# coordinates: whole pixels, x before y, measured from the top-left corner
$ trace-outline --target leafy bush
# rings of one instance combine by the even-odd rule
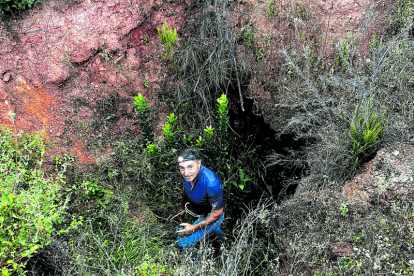
[[[5,12],[9,12],[13,10],[23,10],[29,8],[33,7],[32,6],[36,7],[44,1],[42,0],[0,0],[0,14],[4,14]]]
[[[64,216],[67,202],[61,195],[61,186],[64,182],[64,170],[59,170],[55,175],[49,175],[44,172],[43,157],[45,150],[45,142],[41,133],[29,135],[22,133],[16,142],[16,135],[9,129],[3,127],[0,131],[0,176],[1,197],[0,206],[0,263],[2,275],[10,275],[14,272],[21,273],[26,265],[28,259],[41,248],[48,244],[48,239],[53,231],[56,224],[61,222]]]
[[[149,102],[145,100],[144,96],[139,93],[137,97],[135,97],[134,103],[136,106],[135,112],[136,111],[141,124],[141,132],[143,141],[145,146],[150,144],[153,140],[153,129],[151,125],[150,114],[150,108],[147,107],[148,103]]]
[[[153,258],[151,258],[147,255],[145,255],[143,259],[141,261],[139,266],[138,267],[138,271],[139,275],[148,276],[169,275],[173,275],[174,270],[168,269],[166,265],[159,265],[161,264],[155,262]]]

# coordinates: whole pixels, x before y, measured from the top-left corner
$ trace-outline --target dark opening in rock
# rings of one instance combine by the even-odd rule
[[[254,100],[243,97],[243,102],[244,112],[240,103],[240,98],[238,89],[236,84],[235,89],[228,89],[230,123],[229,136],[230,142],[237,144],[238,140],[244,143],[251,143],[254,147],[258,146],[258,154],[264,162],[267,156],[274,152],[286,155],[287,153],[286,149],[292,149],[297,150],[302,146],[301,141],[294,140],[294,134],[285,135],[281,135],[279,140],[276,137],[276,133],[260,114],[255,113],[257,109]],[[277,165],[266,168],[266,172],[263,178],[267,186],[271,187],[273,198],[278,198],[279,194],[283,189],[283,180],[287,178],[299,178],[304,173],[302,169],[293,168],[289,168],[285,166]],[[286,190],[286,194],[290,195],[294,193],[297,185],[292,185]],[[245,84],[241,89],[246,89]]]

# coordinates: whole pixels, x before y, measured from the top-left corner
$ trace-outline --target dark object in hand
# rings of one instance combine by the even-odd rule
[[[178,226],[175,228],[177,233],[179,231],[182,230],[186,228],[183,226]]]

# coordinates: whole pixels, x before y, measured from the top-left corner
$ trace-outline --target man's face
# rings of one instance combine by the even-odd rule
[[[197,177],[200,170],[201,164],[201,160],[196,160],[198,161],[192,160],[188,161],[182,162],[179,163],[179,167],[180,173],[186,181],[191,182]]]

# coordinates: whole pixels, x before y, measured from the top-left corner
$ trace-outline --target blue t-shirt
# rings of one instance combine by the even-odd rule
[[[217,210],[223,208],[223,194],[220,180],[216,174],[207,168],[201,165],[200,170],[195,183],[192,188],[190,183],[183,178],[184,186],[184,192],[185,202],[190,202],[190,210],[199,215],[205,216],[213,210]],[[213,209],[213,205],[215,208]]]

